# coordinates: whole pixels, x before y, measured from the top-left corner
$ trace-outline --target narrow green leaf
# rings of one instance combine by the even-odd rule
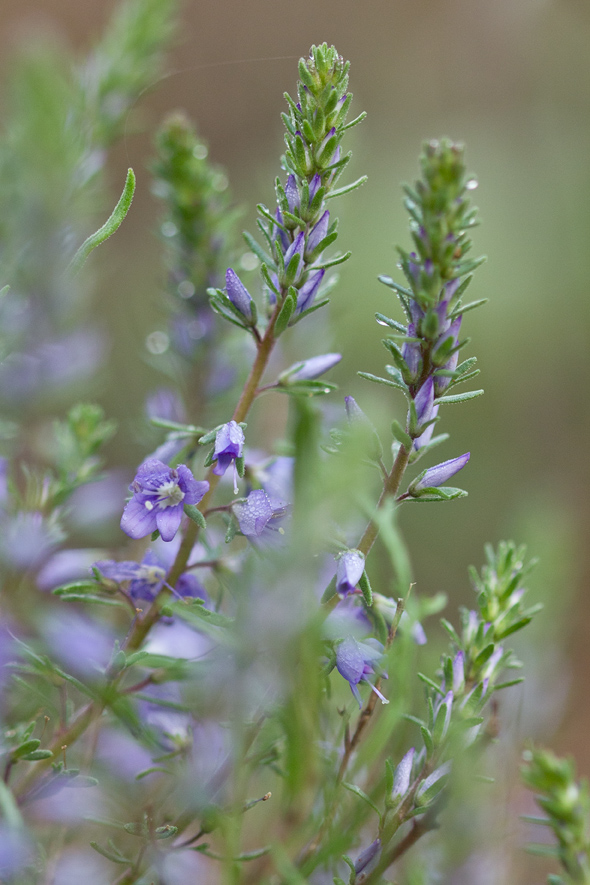
[[[26,755],[21,758],[26,761],[38,761],[53,757],[52,751],[45,749],[38,749],[40,750],[35,750]]]
[[[108,850],[95,841],[91,841],[89,844],[96,852],[113,862],[119,864],[131,865],[134,863],[129,859],[120,854]]]
[[[373,801],[361,788],[356,785],[343,781],[342,786],[350,792],[356,795],[364,801],[376,812],[378,816],[381,822],[381,813],[379,809]]]
[[[371,607],[373,603],[373,598],[372,591],[369,579],[365,569],[359,581],[359,587],[363,595],[364,601],[367,606]]]
[[[184,513],[197,525],[202,529],[206,529],[206,521],[203,515],[196,505],[186,504],[184,507]]]
[[[368,179],[367,175],[364,175],[350,184],[336,189],[326,194],[326,200],[334,198],[351,192],[365,184]],[[354,122],[361,122],[357,117],[357,121],[353,121],[353,123],[348,125],[354,125]]]
[[[394,420],[391,425],[391,430],[395,439],[402,444],[407,451],[411,451],[413,446],[412,439],[401,426],[397,420]]]
[[[127,174],[125,185],[121,196],[110,217],[101,228],[85,240],[74,256],[70,264],[70,269],[74,274],[79,271],[92,251],[117,231],[129,211],[135,190],[136,181],[133,169],[129,168]]]
[[[424,674],[418,671],[418,678],[424,683],[434,690],[440,695],[444,695],[444,693],[440,686],[433,680]]]
[[[434,751],[434,746],[432,737],[430,731],[423,724],[420,725],[420,729],[426,750],[427,758],[431,758]]]
[[[461,394],[442,396],[435,399],[435,405],[440,404],[465,402],[464,401],[470,400],[483,394],[485,390],[481,389],[475,391],[471,391]]]
[[[293,296],[292,291],[297,291],[290,288],[288,293],[285,298],[276,321],[274,330],[275,338],[277,338],[284,332],[288,325],[290,320],[294,313],[297,305],[297,295]]]

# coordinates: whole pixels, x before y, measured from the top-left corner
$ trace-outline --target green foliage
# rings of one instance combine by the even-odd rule
[[[547,817],[530,821],[550,827],[556,838],[556,846],[530,846],[530,850],[534,852],[537,847],[548,849],[551,856],[555,856],[562,865],[565,874],[564,878],[549,876],[549,882],[578,883],[585,885],[590,882],[590,796],[587,780],[576,781],[574,760],[559,758],[549,750],[533,747],[524,753],[525,764],[522,769],[522,776],[526,785],[536,793],[535,800]]]

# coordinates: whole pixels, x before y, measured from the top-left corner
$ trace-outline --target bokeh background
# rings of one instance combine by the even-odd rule
[[[510,711],[514,733],[530,734],[576,756],[581,773],[590,773],[588,679],[590,674],[589,523],[588,439],[590,224],[590,6],[580,0],[328,0],[246,0],[184,1],[181,28],[169,58],[168,75],[142,98],[142,132],[131,126],[108,165],[113,194],[118,194],[128,165],[134,166],[140,183],[132,211],[119,234],[103,247],[91,312],[110,333],[109,370],[97,381],[97,396],[121,427],[109,454],[113,465],[130,470],[144,453],[134,425],[146,393],[161,381],[145,359],[145,338],[163,323],[158,303],[163,281],[157,234],[159,208],[149,191],[148,165],[154,133],[165,112],[182,107],[196,120],[214,161],[224,164],[236,199],[245,207],[244,226],[252,228],[256,201],[271,202],[282,142],[283,91],[295,89],[296,61],[314,43],[329,41],[350,61],[355,111],[366,110],[369,117],[354,133],[352,178],[367,172],[369,183],[341,204],[341,246],[353,249],[353,259],[341,268],[341,282],[331,306],[331,325],[320,324],[305,343],[311,353],[337,349],[345,355],[334,376],[343,394],[351,392],[380,427],[399,414],[401,402],[355,377],[358,369],[379,372],[386,358],[373,312],[397,312],[392,293],[377,282],[378,273],[396,274],[394,244],[410,245],[399,182],[416,178],[418,152],[424,139],[446,136],[466,142],[468,163],[480,182],[474,196],[484,224],[475,233],[475,251],[490,256],[470,290],[473,297],[488,297],[489,305],[467,316],[463,327],[473,340],[467,355],[478,355],[486,395],[470,404],[446,409],[441,429],[453,435],[440,452],[446,459],[469,449],[473,457],[462,479],[470,497],[447,507],[407,508],[400,520],[411,552],[418,593],[447,592],[453,606],[470,598],[466,566],[482,562],[484,542],[512,536],[541,561],[531,579],[532,595],[547,606],[522,652],[529,682]],[[97,39],[115,4],[104,0],[2,0],[1,59],[6,74],[18,47],[40,33],[81,55]]]

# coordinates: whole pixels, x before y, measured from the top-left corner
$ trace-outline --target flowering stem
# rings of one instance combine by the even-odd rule
[[[282,304],[282,299],[277,299],[277,303],[264,334],[258,345],[257,355],[231,419],[238,423],[244,421],[257,395],[260,381],[267,365],[275,343],[274,329]],[[159,619],[162,606],[169,599],[171,592],[167,587],[163,587],[158,594],[143,618],[137,620],[127,645],[130,650],[136,649],[140,646],[152,627]],[[176,558],[167,576],[166,583],[173,587],[186,569],[192,551],[198,537],[199,526],[191,521],[187,526]],[[207,476],[209,490],[200,502],[199,509],[205,514],[220,479],[210,467]]]
[[[344,779],[352,754],[356,749],[371,718],[375,709],[377,701],[377,694],[372,691],[364,708],[359,716],[355,730],[351,738],[346,731],[344,751],[336,778],[336,789]],[[336,790],[330,804],[324,815],[324,819],[317,834],[301,856],[299,862],[301,868],[319,848],[331,825],[336,809]],[[396,614],[389,631],[385,650],[389,649],[395,638],[400,620],[405,607],[405,600],[401,597],[397,602]],[[374,685],[379,691],[382,680],[380,676]]]

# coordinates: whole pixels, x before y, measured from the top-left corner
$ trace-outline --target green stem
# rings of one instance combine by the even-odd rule
[[[14,792],[15,796],[23,797],[33,785],[40,775],[59,755],[63,747],[72,744],[86,729],[91,723],[101,715],[103,706],[97,702],[92,702],[82,708],[70,726],[63,731],[59,731],[48,748],[52,751],[53,756],[34,763],[16,785]]]
[[[384,484],[383,489],[377,504],[377,509],[381,509],[388,497],[396,497],[406,468],[408,464],[411,452],[402,445],[399,450],[391,471],[388,475]],[[357,548],[367,557],[379,533],[379,528],[375,521],[371,519],[368,524]]]

